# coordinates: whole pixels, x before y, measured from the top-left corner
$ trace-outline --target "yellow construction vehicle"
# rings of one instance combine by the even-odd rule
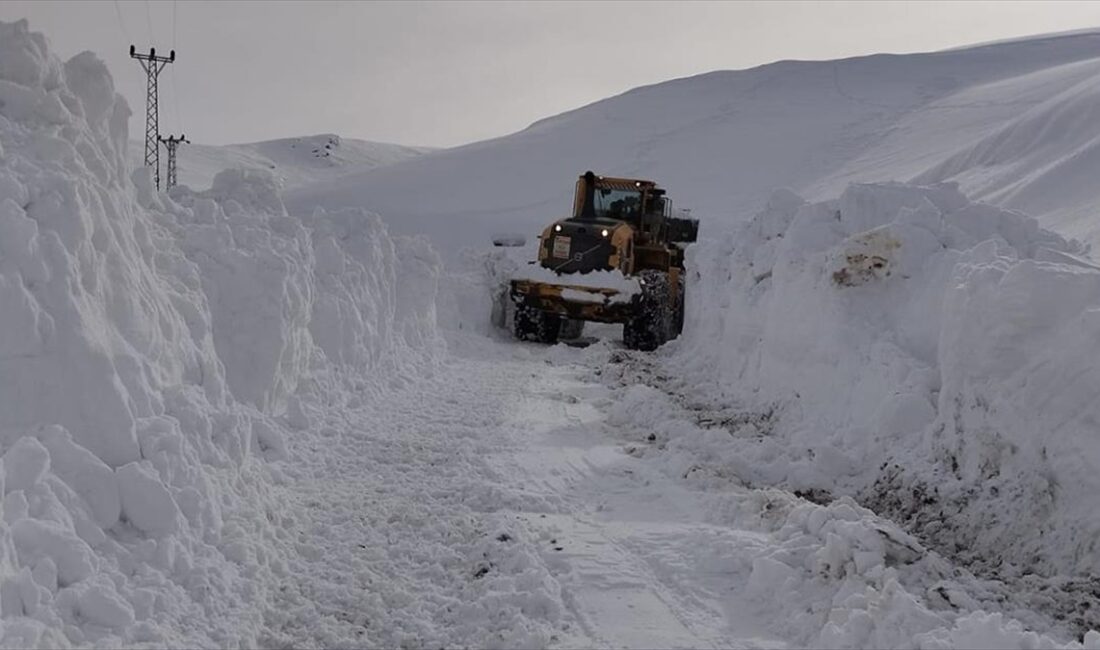
[[[514,304],[513,331],[517,338],[548,343],[578,336],[585,321],[623,324],[623,341],[628,348],[650,351],[679,335],[683,327],[684,299],[684,247],[697,239],[698,220],[673,215],[672,204],[665,191],[649,180],[598,176],[589,170],[577,180],[573,216],[550,224],[539,237],[538,260],[521,269],[511,282],[510,295]]]

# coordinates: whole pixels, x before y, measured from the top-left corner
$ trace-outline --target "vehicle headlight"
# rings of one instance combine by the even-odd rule
[[[607,237],[609,234],[609,233],[608,229],[604,229],[600,232],[603,237]]]
[[[562,226],[560,224],[556,224],[554,227],[555,232],[559,232],[562,230]]]

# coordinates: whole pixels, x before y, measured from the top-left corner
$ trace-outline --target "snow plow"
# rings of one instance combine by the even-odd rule
[[[599,176],[589,170],[577,180],[572,216],[550,224],[539,236],[538,258],[517,270],[510,282],[509,295],[514,306],[512,329],[517,339],[549,343],[580,336],[585,321],[623,324],[623,342],[630,349],[652,350],[679,335],[682,329],[684,309],[684,247],[697,239],[698,221],[684,216],[674,216],[671,199],[653,181]]]

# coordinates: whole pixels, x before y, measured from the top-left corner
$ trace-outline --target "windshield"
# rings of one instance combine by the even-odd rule
[[[597,188],[595,192],[594,205],[597,218],[604,218],[620,220],[635,220],[640,215],[642,195],[638,190],[625,190]]]

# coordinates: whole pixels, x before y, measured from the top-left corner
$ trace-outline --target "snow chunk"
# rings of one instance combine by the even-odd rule
[[[122,515],[137,528],[155,537],[161,537],[173,533],[177,530],[181,513],[175,501],[153,469],[143,462],[133,462],[116,470],[121,503]]]
[[[953,648],[982,648],[1030,650],[1037,648],[1051,648],[1056,647],[1049,638],[1045,638],[1034,632],[1025,630],[1018,621],[1007,619],[1000,613],[975,612],[958,619],[952,628],[944,630],[937,630],[918,635],[914,639],[918,647],[931,650],[945,650]]]
[[[50,455],[48,450],[36,439],[29,437],[22,437],[3,455],[3,463],[5,479],[4,490],[5,494],[18,490],[28,490],[38,482],[48,470],[50,466]]]
[[[76,602],[76,610],[80,616],[94,624],[115,630],[120,630],[133,623],[135,616],[132,608],[117,592],[113,584],[104,578],[100,577],[81,586]]]
[[[26,87],[44,86],[48,89],[56,85],[60,66],[57,61],[49,56],[46,41],[42,34],[30,32],[27,20],[23,19],[12,23],[0,23],[0,80],[6,80]]]
[[[25,518],[14,522],[11,526],[12,539],[18,552],[20,562],[23,566],[34,567],[40,562],[48,559],[56,566],[57,582],[62,587],[77,583],[95,572],[97,563],[91,548],[73,532],[54,522]]]
[[[75,443],[67,430],[57,426],[46,427],[37,437],[49,451],[54,473],[73,489],[88,505],[95,523],[106,530],[118,521],[121,511],[121,504],[117,480],[114,472],[91,452]]]

